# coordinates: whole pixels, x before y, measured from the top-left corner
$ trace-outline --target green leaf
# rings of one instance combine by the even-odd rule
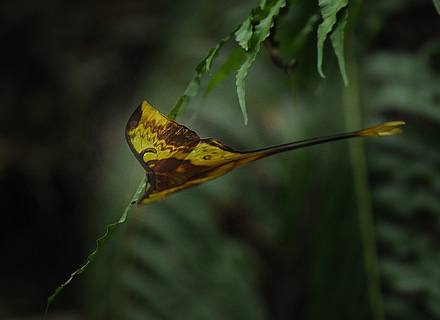
[[[245,51],[242,47],[238,46],[235,50],[231,52],[228,58],[221,67],[214,75],[211,79],[207,86],[204,96],[207,97],[210,93],[214,87],[229,77],[231,73],[238,69],[245,55]]]
[[[243,22],[235,33],[235,38],[239,45],[247,51],[249,47],[249,43],[253,33],[252,28],[252,24],[251,22],[253,18],[253,14],[250,14],[244,22]]]
[[[240,26],[240,24],[237,28],[230,32],[228,36],[220,40],[215,47],[210,50],[206,57],[201,60],[197,65],[195,74],[188,85],[184,93],[178,100],[168,114],[168,118],[173,119],[173,120],[183,111],[184,107],[183,103],[190,98],[195,96],[199,93],[200,87],[201,79],[205,73],[211,74],[211,69],[212,63],[219,51],[227,41],[229,41],[236,31]]]
[[[347,22],[348,16],[348,10],[345,10],[342,17],[338,22],[336,27],[333,31],[330,37],[334,51],[337,57],[340,70],[345,86],[349,85],[348,84],[348,80],[345,67],[344,50],[344,30]]]
[[[184,108],[185,107],[182,107],[183,102],[187,101],[189,98],[188,96],[184,94],[185,95],[180,96],[178,100],[174,106],[170,111],[168,114],[168,118],[172,120],[175,120],[180,113]]]
[[[440,0],[433,0],[434,5],[439,15],[440,15]]]
[[[245,124],[247,124],[248,119],[246,110],[245,93],[245,80],[250,67],[255,59],[260,49],[261,43],[270,35],[270,30],[274,23],[274,20],[279,13],[280,9],[286,5],[286,0],[279,0],[272,3],[270,8],[265,8],[264,14],[266,14],[255,27],[251,39],[250,44],[251,46],[248,51],[245,60],[238,71],[236,77],[237,93]]]
[[[88,256],[86,261],[83,266],[78,269],[71,274],[68,280],[59,286],[55,291],[47,300],[45,315],[46,320],[50,304],[63,288],[71,282],[74,277],[83,273],[88,266],[104,246],[118,226],[124,223],[131,208],[137,201],[142,193],[144,192],[146,184],[146,175],[140,184],[131,201],[120,218],[118,222],[108,225],[107,226],[106,234],[97,240],[97,246],[95,250]]]
[[[246,63],[242,64],[242,65],[238,71],[236,78],[237,92],[238,97],[240,106],[243,116],[245,124],[247,124],[248,120],[247,111],[246,111],[245,90],[245,79],[247,75],[248,71],[249,68],[252,62],[253,61],[247,60]]]
[[[260,49],[260,44],[270,35],[270,30],[274,23],[274,19],[278,16],[280,8],[286,5],[286,0],[275,0],[268,2],[263,0],[259,2],[258,7],[253,9],[250,15],[225,38],[219,41],[216,47],[210,50],[207,56],[199,62],[196,68],[196,72],[185,91],[170,111],[168,115],[169,119],[175,119],[184,109],[184,103],[197,94],[200,89],[201,79],[205,73],[211,74],[211,68],[212,62],[217,55],[222,46],[234,35],[240,47],[247,51],[247,55],[245,60],[239,69],[236,77],[237,93],[239,100],[245,123],[247,124],[247,115],[245,101],[245,80],[249,69]],[[226,65],[217,77],[211,81],[208,87],[208,95],[212,88],[225,79],[225,75],[229,75],[230,66]],[[252,32],[252,20],[258,19],[259,22]],[[239,60],[231,60],[230,64]]]
[[[252,14],[250,14],[246,19],[240,26],[236,32],[235,33],[235,39],[241,47],[247,51],[249,48],[249,41],[251,40],[252,34]]]
[[[318,67],[318,71],[321,77],[326,78],[322,70],[323,53],[324,43],[329,33],[332,32],[333,28],[337,21],[337,13],[343,8],[347,6],[349,0],[319,0],[319,5],[321,8],[321,13],[323,21],[318,28],[318,39],[317,43],[318,57],[318,61],[317,63]]]

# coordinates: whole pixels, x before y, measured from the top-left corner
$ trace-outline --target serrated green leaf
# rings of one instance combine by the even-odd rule
[[[317,43],[318,57],[318,61],[317,63],[318,67],[318,71],[321,77],[326,78],[322,70],[323,53],[324,43],[329,33],[332,32],[333,28],[337,21],[337,13],[343,8],[347,6],[349,0],[319,0],[319,5],[321,8],[321,13],[323,21],[318,28],[318,39]]]
[[[229,41],[232,36],[233,32],[232,32],[225,38],[220,40],[217,44],[215,48],[211,49],[211,50],[206,58],[205,69],[208,74],[211,74],[211,69],[212,63],[214,59],[218,55],[219,51],[227,41]]]
[[[344,48],[344,30],[347,22],[348,16],[348,10],[345,10],[342,16],[338,22],[330,37],[335,54],[336,54],[340,70],[345,86],[349,85],[348,84],[348,80],[345,67]]]
[[[247,124],[248,120],[246,108],[245,93],[245,80],[248,73],[249,69],[256,57],[260,49],[261,43],[270,35],[270,30],[274,23],[274,19],[278,16],[280,9],[286,5],[286,0],[279,0],[271,4],[273,5],[269,8],[265,8],[266,16],[260,20],[258,24],[254,27],[254,32],[251,38],[249,51],[243,63],[237,73],[236,79],[237,93],[241,110],[242,112],[245,124]]]
[[[173,120],[183,111],[184,107],[183,102],[187,101],[188,99],[197,95],[200,89],[201,79],[205,73],[211,74],[211,69],[212,63],[215,58],[218,54],[223,45],[230,40],[240,26],[228,34],[228,36],[220,40],[215,47],[211,49],[205,58],[204,58],[197,64],[194,76],[193,77],[187,87],[184,93],[178,100],[168,114],[168,118],[173,119]]]
[[[239,101],[245,124],[247,124],[248,120],[247,111],[246,111],[245,90],[245,79],[252,61],[248,60],[239,68],[236,78],[237,93]]]
[[[239,45],[247,51],[249,47],[249,43],[253,33],[252,28],[252,24],[251,22],[253,17],[251,13],[244,22],[243,22],[235,33],[235,38]]]
[[[89,265],[104,246],[118,226],[122,224],[126,221],[127,216],[132,207],[138,200],[140,196],[144,191],[146,186],[146,175],[141,182],[131,201],[118,221],[115,223],[107,225],[106,231],[105,235],[98,239],[97,240],[97,246],[95,250],[88,256],[86,261],[83,266],[78,269],[71,274],[68,280],[59,286],[55,291],[47,300],[45,315],[46,320],[50,304],[63,288],[71,282],[75,276],[82,274]]]
[[[245,50],[241,47],[239,45],[236,49],[231,52],[228,58],[214,75],[208,84],[205,92],[204,97],[207,97],[213,89],[216,86],[229,77],[231,73],[238,69],[245,55]]]

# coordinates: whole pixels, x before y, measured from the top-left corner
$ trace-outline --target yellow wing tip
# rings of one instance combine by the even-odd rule
[[[153,108],[152,107],[148,102],[144,100],[141,104],[143,110],[147,110],[145,109],[149,110]]]
[[[407,124],[403,121],[392,121],[390,122],[386,122],[370,128],[360,131],[359,134],[361,136],[369,136],[382,137],[392,135],[397,135],[403,133],[403,131],[400,127],[399,129],[398,126]]]

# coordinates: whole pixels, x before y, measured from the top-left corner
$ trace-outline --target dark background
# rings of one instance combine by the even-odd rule
[[[224,36],[245,18],[254,1],[173,1],[11,1],[0,4],[0,82],[0,191],[2,208],[0,304],[1,319],[41,319],[47,298],[92,252],[95,239],[104,233],[104,225],[118,220],[143,175],[125,143],[124,126],[131,113],[144,98],[165,114],[183,92],[198,61]],[[355,196],[347,144],[340,143],[292,155],[284,155],[255,165],[150,207],[138,207],[90,268],[61,292],[52,304],[50,319],[198,319],[243,319],[243,313],[252,319],[371,319]],[[327,79],[319,79],[316,70],[316,39],[313,33],[298,56],[298,69],[290,76],[272,64],[264,48],[248,77],[247,90],[250,124],[244,127],[235,94],[234,76],[209,98],[200,114],[196,111],[203,102],[196,99],[178,121],[189,123],[202,136],[213,136],[241,151],[318,135],[344,131],[343,91],[358,85],[365,123],[397,119],[408,121],[407,132],[393,142],[368,141],[367,162],[378,241],[385,309],[389,319],[434,319],[440,317],[438,288],[433,287],[439,281],[440,161],[438,150],[440,121],[440,19],[431,1],[375,1],[362,4],[347,37],[349,75],[358,74],[347,89],[343,89],[334,56],[329,49],[323,60]],[[292,31],[302,16],[317,11],[317,4],[300,4],[291,7]],[[288,32],[278,31],[285,44],[283,54],[290,59]],[[189,122],[195,111],[200,116]],[[131,253],[132,247],[144,253]]]

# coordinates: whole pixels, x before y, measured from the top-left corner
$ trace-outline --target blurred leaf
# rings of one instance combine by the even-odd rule
[[[137,216],[138,220],[130,222],[140,228],[138,234],[129,233],[124,250],[123,264],[119,273],[123,275],[118,284],[116,290],[126,293],[123,300],[118,300],[113,308],[119,310],[121,319],[130,318],[134,309],[141,315],[150,313],[154,316],[163,319],[264,319],[264,312],[258,297],[252,275],[251,268],[258,268],[258,264],[250,251],[239,242],[222,233],[212,216],[207,214],[208,206],[219,193],[210,195],[199,189],[200,197],[192,197],[191,203],[183,201],[179,195],[169,199],[162,205],[149,205],[149,217],[143,215]],[[137,246],[132,246],[130,240],[134,236]]]
[[[196,96],[200,89],[201,79],[206,72],[209,74],[211,73],[211,69],[212,63],[215,58],[218,54],[220,50],[226,42],[228,42],[235,32],[240,26],[231,32],[230,32],[228,36],[220,40],[215,47],[210,50],[206,57],[199,62],[196,68],[195,74],[188,85],[184,93],[178,100],[168,114],[168,118],[175,120],[184,109],[183,103],[190,98]]]
[[[438,13],[440,16],[440,0],[433,0],[433,2]]]
[[[215,86],[216,86],[229,77],[231,73],[237,70],[244,58],[245,52],[243,48],[238,47],[233,51],[231,52],[227,60],[223,64],[220,68],[213,76],[208,84],[204,95],[205,97],[209,95]]]
[[[440,310],[431,301],[440,301],[440,291],[437,284],[440,280],[440,256],[435,235],[438,231],[438,224],[440,220],[440,175],[438,171],[440,164],[440,145],[433,133],[440,131],[440,113],[438,107],[438,87],[440,79],[438,73],[433,73],[429,66],[430,60],[429,55],[435,56],[439,53],[430,45],[415,53],[389,52],[370,56],[365,65],[365,76],[372,84],[367,100],[371,110],[376,110],[384,115],[391,114],[407,121],[410,125],[403,136],[393,140],[381,141],[373,146],[370,164],[373,180],[377,182],[372,194],[375,206],[382,211],[377,227],[378,243],[382,252],[381,265],[383,281],[388,290],[385,300],[387,311],[390,318],[409,319],[431,319],[440,317]]]
[[[319,21],[319,15],[317,14],[312,14],[309,18],[307,22],[303,27],[295,38],[292,45],[292,51],[293,51],[295,55],[297,55],[300,49],[303,48],[306,41],[314,29],[315,24]]]

